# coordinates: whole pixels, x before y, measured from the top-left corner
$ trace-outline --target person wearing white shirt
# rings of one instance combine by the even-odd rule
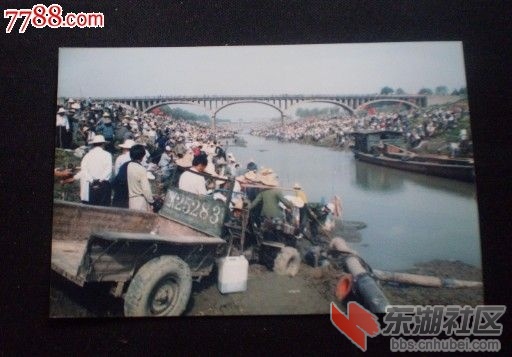
[[[112,175],[112,156],[109,152],[105,151],[102,147],[105,142],[103,135],[96,135],[91,143],[93,147],[83,158],[81,162],[81,171],[72,178],[80,180],[80,195],[82,202],[94,205],[110,206],[111,194],[110,180]]]
[[[131,139],[126,139],[123,144],[118,145],[118,147],[122,148],[122,154],[117,157],[115,162],[114,169],[114,174],[116,177],[118,173],[120,168],[124,163],[129,161],[131,160],[130,155],[130,148],[136,143]]]
[[[68,148],[70,147],[68,138],[69,136],[70,127],[69,120],[65,114],[66,113],[65,109],[61,107],[57,112],[56,121],[56,147],[63,148]]]
[[[185,191],[200,195],[205,195],[207,194],[205,178],[201,175],[196,173],[203,173],[208,165],[208,160],[207,155],[202,154],[195,157],[192,162],[192,168],[181,175],[179,181],[179,188]]]

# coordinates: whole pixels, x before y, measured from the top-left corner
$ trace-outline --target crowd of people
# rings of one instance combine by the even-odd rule
[[[386,130],[402,132],[408,144],[412,148],[416,147],[424,140],[429,140],[449,130],[458,128],[459,120],[468,113],[460,107],[453,110],[436,108],[427,110],[414,109],[404,112],[382,112],[370,111],[362,115],[348,115],[331,118],[309,117],[288,122],[283,125],[279,123],[269,126],[251,130],[252,135],[288,142],[319,143],[328,138],[333,138],[332,145],[342,147],[349,145],[350,141],[350,134],[359,130]],[[460,129],[459,144],[470,139],[466,129]]]
[[[273,232],[269,227],[286,221],[293,222],[297,228],[304,229],[306,195],[298,183],[293,188],[294,194],[285,198],[280,188],[277,174],[270,168],[259,168],[254,160],[242,165],[235,160],[234,154],[226,151],[222,144],[223,139],[234,137],[235,132],[222,128],[214,130],[207,126],[175,119],[162,113],[142,114],[119,105],[100,102],[75,101],[69,98],[57,111],[56,146],[68,150],[81,159],[79,171],[75,173],[67,169],[56,169],[55,174],[63,185],[79,181],[80,199],[84,204],[120,207],[143,211],[155,211],[162,202],[162,196],[170,186],[198,195],[210,195],[215,199],[227,202],[227,192],[232,191],[230,206],[232,211],[240,211],[244,207],[250,211],[254,222],[263,227],[264,232]],[[330,208],[321,206],[322,212],[328,212]],[[292,215],[293,207],[300,208]]]

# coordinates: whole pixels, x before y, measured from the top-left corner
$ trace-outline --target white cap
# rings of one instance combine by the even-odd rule
[[[105,139],[103,135],[96,135],[90,143],[93,144],[101,143],[105,143]]]

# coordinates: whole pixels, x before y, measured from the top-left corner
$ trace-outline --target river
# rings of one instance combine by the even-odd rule
[[[400,171],[356,161],[351,151],[336,151],[328,148],[292,143],[281,143],[257,137],[246,135],[247,147],[229,147],[226,152],[232,152],[238,162],[245,166],[252,159],[260,167],[271,167],[279,176],[281,187],[292,187],[295,181],[300,183],[307,194],[310,202],[325,200],[327,202],[335,195],[341,196],[343,208],[342,220],[364,221],[368,227],[360,231],[362,240],[348,243],[375,269],[399,270],[411,268],[415,263],[436,259],[449,260],[458,260],[481,268],[481,258],[476,191],[475,185],[462,182]]]

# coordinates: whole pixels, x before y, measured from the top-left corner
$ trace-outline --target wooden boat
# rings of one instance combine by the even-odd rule
[[[356,159],[370,163],[388,167],[429,175],[470,182],[474,182],[474,163],[472,159],[455,159],[440,155],[417,154],[402,148],[399,145],[404,143],[403,133],[390,131],[361,131],[353,134],[355,138],[355,144],[353,151]]]

